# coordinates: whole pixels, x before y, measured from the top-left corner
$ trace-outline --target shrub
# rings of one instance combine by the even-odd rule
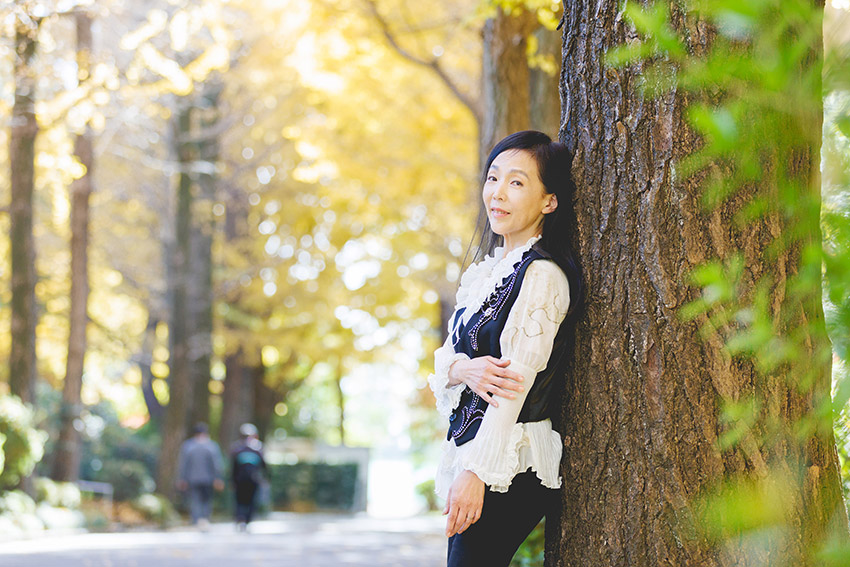
[[[44,445],[47,438],[45,433],[35,429],[33,411],[16,396],[0,396],[0,434],[3,438],[2,451],[4,458],[3,466],[0,472],[0,489],[17,486],[21,480],[32,472],[36,464],[43,457]]]
[[[57,482],[50,479],[41,477],[34,480],[34,485],[37,502],[44,502],[53,507],[62,507],[72,509],[76,509],[80,507],[81,501],[81,494],[80,490],[74,483],[66,482]]]
[[[147,520],[155,522],[161,527],[165,528],[176,523],[179,517],[172,503],[163,496],[154,494],[143,494],[133,501],[133,507],[141,513]]]
[[[428,479],[416,485],[415,489],[416,493],[422,497],[425,501],[429,512],[437,511],[440,507],[435,489],[435,481],[432,479]]]
[[[113,496],[116,501],[129,501],[154,490],[155,484],[145,465],[139,461],[129,460],[115,460],[105,462],[94,480],[111,484],[114,491]]]
[[[0,497],[0,517],[10,521],[15,527],[15,531],[26,533],[42,530],[44,525],[37,515],[37,505],[29,496],[22,491],[18,490],[4,492]]]

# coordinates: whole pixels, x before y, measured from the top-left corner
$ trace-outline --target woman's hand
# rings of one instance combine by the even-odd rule
[[[449,490],[447,501],[443,514],[448,515],[446,529],[446,536],[451,537],[456,534],[463,532],[480,518],[482,510],[485,485],[472,471],[464,470],[455,480]]]
[[[465,384],[489,404],[497,408],[499,403],[495,401],[494,396],[500,396],[506,398],[513,398],[517,396],[512,392],[523,392],[523,386],[519,383],[523,381],[522,375],[508,369],[510,361],[505,359],[498,359],[491,356],[483,356],[465,360],[459,360],[453,363],[448,371],[449,385]]]

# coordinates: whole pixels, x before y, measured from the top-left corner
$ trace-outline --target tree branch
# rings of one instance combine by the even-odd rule
[[[401,56],[411,62],[430,69],[438,76],[459,102],[466,106],[480,126],[483,116],[480,101],[473,99],[459,89],[440,64],[438,58],[427,60],[418,57],[402,47],[390,28],[389,24],[378,10],[374,0],[363,0],[378,24],[385,38],[392,48]]]

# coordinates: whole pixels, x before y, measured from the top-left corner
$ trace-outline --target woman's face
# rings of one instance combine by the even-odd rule
[[[556,195],[547,193],[540,179],[536,162],[531,154],[524,150],[506,150],[496,157],[489,168],[483,188],[483,201],[493,233],[503,236],[505,247],[509,250],[524,244],[532,237],[541,233],[544,215],[555,210],[557,203]]]

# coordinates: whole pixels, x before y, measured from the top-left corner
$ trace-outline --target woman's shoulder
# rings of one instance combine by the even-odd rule
[[[559,309],[567,310],[570,299],[570,288],[568,278],[554,260],[546,258],[537,258],[529,264],[522,285],[521,293],[530,294],[531,297],[551,299]]]
[[[542,256],[533,260],[529,265],[526,272],[526,281],[529,277],[533,280],[540,280],[548,282],[554,285],[560,285],[569,286],[568,279],[565,273],[551,257]]]

